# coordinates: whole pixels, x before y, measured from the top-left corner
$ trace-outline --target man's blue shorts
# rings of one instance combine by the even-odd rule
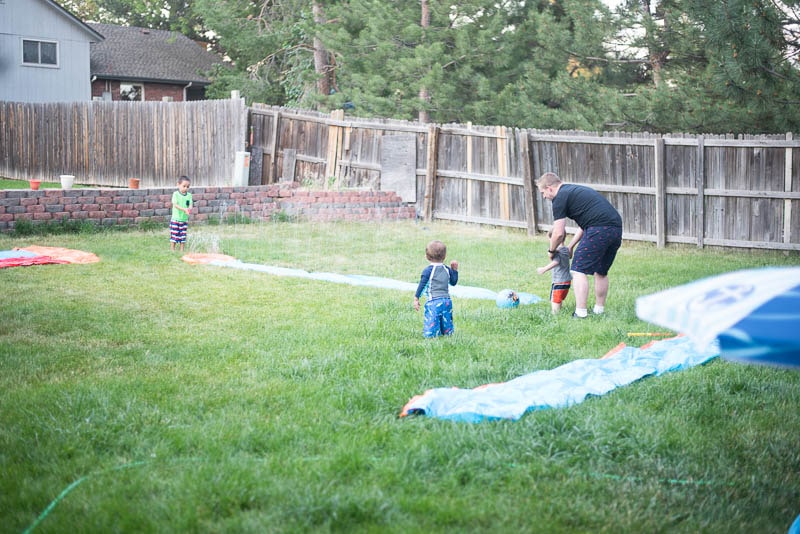
[[[621,245],[622,239],[622,227],[607,226],[605,227],[590,227],[584,230],[584,234],[574,253],[570,270],[588,275],[598,274],[603,276],[607,275],[614,261],[617,252]]]

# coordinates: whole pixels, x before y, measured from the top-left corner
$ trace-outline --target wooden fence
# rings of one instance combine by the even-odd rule
[[[670,242],[735,247],[800,250],[800,144],[791,134],[740,139],[704,136],[668,137],[604,137],[530,133],[534,176],[547,171],[557,172],[565,181],[586,184],[605,194],[623,216],[624,238],[656,242],[660,247]],[[542,227],[553,218],[550,203],[537,202],[533,226]]]
[[[341,111],[328,115],[255,105],[250,113],[251,135],[251,184],[267,184],[283,181],[292,181],[318,188],[352,188],[396,191],[407,202],[416,204],[418,213],[425,216],[467,222],[527,228],[523,175],[525,141],[518,131],[502,127],[473,127],[469,125],[427,125],[405,121],[345,119]]]
[[[322,189],[343,187],[396,190],[406,202],[415,202],[419,215],[430,218],[524,228],[531,234],[548,229],[552,222],[551,205],[538,194],[534,179],[547,171],[557,172],[566,182],[587,184],[607,196],[622,214],[625,239],[650,241],[662,246],[671,243],[800,251],[800,143],[792,135],[733,138],[729,136],[665,136],[642,134],[591,135],[585,132],[555,132],[466,125],[430,125],[388,120],[345,119],[341,111],[328,115],[261,106],[251,109],[251,185],[291,180]]]
[[[231,186],[236,152],[245,150],[247,114],[243,99],[192,102],[87,102],[39,104],[0,102],[0,176],[27,179],[34,176],[46,181],[58,181],[61,174],[74,174],[78,183],[105,186],[126,186],[130,177],[140,178],[142,187],[172,187],[178,176],[185,174],[198,179],[198,186]]]
[[[142,187],[170,187],[180,173],[192,176],[197,186],[231,185],[236,151],[250,150],[248,185],[292,182],[315,190],[394,190],[423,217],[522,228],[532,234],[548,229],[552,223],[551,206],[537,192],[534,179],[546,171],[556,172],[567,182],[587,184],[607,196],[623,216],[624,239],[651,241],[661,246],[671,243],[800,251],[800,143],[791,134],[748,138],[633,134],[596,135],[583,132],[558,132],[456,124],[440,125],[401,121],[349,118],[341,110],[328,114],[259,105],[246,109],[240,98],[228,100],[182,103],[0,104],[0,175],[14,177],[76,175],[79,182],[123,187],[130,176],[142,177]]]

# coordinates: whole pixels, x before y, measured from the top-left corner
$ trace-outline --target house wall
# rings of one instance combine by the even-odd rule
[[[90,36],[86,30],[50,3],[43,0],[0,1],[0,100],[18,102],[57,102],[86,101],[90,99]],[[58,42],[58,65],[54,67],[48,66],[30,66],[22,64],[22,38]]]
[[[268,186],[242,187],[191,187],[195,207],[189,223],[207,221],[211,216],[220,219],[233,214],[255,220],[269,220],[274,216],[281,215],[315,221],[371,221],[412,220],[417,216],[414,207],[406,204],[394,192],[368,191],[320,191],[296,189],[288,185],[273,184]],[[37,224],[67,220],[85,220],[108,226],[119,225],[130,226],[150,221],[167,223],[171,215],[170,203],[175,187],[143,189],[80,189],[0,190],[0,232],[11,232],[18,221],[25,220]]]
[[[184,89],[185,85],[180,85],[153,83],[145,83],[133,81],[128,81],[128,83],[140,84],[144,86],[144,93],[145,101],[162,101],[164,97],[171,97],[172,101],[179,102],[184,100]],[[120,100],[120,85],[122,82],[118,80],[101,80],[99,79],[92,82],[91,91],[92,98],[98,97],[102,97],[104,92],[111,92],[113,102]]]

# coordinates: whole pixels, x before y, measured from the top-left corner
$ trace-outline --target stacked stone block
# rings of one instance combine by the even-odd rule
[[[414,219],[416,215],[415,207],[402,201],[396,193],[381,191],[316,191],[275,184],[264,186],[234,187],[191,187],[195,206],[191,221],[203,222],[212,217],[223,217],[234,214],[254,220],[268,220],[277,214],[309,221],[373,221]],[[134,226],[149,221],[167,223],[171,213],[172,188],[134,189],[80,189],[0,190],[0,232],[11,232],[16,222],[24,219],[36,224],[50,221],[75,220],[89,220],[101,225],[115,225]]]

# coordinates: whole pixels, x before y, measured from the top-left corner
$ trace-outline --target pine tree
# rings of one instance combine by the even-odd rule
[[[620,34],[630,36],[625,41],[624,58],[633,61],[645,51],[641,80],[631,85],[628,98],[624,99],[620,124],[627,128],[662,132],[723,133],[730,132],[767,133],[795,130],[800,122],[800,113],[785,113],[800,103],[800,81],[796,64],[798,49],[793,35],[798,17],[788,5],[798,6],[797,2],[782,4],[766,0],[721,0],[714,2],[699,0],[665,0],[660,2],[628,1],[619,11]],[[642,7],[649,9],[651,25],[642,14]],[[654,57],[658,58],[660,64],[654,65]]]
[[[250,101],[323,110],[342,108],[362,116],[544,128],[598,130],[612,129],[704,133],[742,132],[753,133],[794,131],[800,124],[800,75],[798,71],[800,0],[625,0],[612,14],[600,0],[466,0],[462,2],[423,0],[64,0],[63,4],[83,19],[177,30],[190,35],[212,30],[219,48],[233,61],[234,69],[221,69],[207,94],[212,97],[224,97],[237,88]]]

